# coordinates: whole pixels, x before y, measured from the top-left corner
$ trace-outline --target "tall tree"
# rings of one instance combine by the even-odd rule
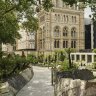
[[[35,15],[36,15],[36,9],[35,11],[36,5],[38,8],[40,4],[41,5],[42,5],[44,9],[48,11],[49,7],[50,9],[52,5],[51,6],[51,1],[49,0],[43,0],[41,3],[41,0],[39,0],[39,5],[38,4],[36,0],[0,0],[0,53],[2,49],[1,50],[2,46],[1,48],[2,43],[6,44],[7,43],[13,44],[15,41],[15,40],[20,38],[20,34],[18,33],[19,27],[20,29],[19,25],[22,25],[24,29],[25,29],[30,32],[36,31],[38,28],[38,20]]]

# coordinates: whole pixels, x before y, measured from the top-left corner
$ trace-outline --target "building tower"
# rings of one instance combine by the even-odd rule
[[[84,37],[85,39],[84,32],[84,11],[75,5],[74,4],[71,8],[70,5],[68,5],[64,4],[62,0],[52,0],[52,2],[54,6],[51,11],[47,12],[42,9],[38,14],[39,20],[39,29],[37,33],[37,51],[44,52],[54,52],[52,51],[66,48],[75,48],[77,50],[84,49],[85,47],[85,42]]]

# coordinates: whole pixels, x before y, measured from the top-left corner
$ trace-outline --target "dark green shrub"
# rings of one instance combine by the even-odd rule
[[[38,59],[35,55],[31,54],[30,53],[27,57],[27,61],[33,64],[37,64],[38,63]]]
[[[26,57],[18,56],[20,55],[15,55],[13,56],[9,54],[9,55],[0,59],[0,78],[3,79],[3,78],[6,79],[7,77],[12,75],[13,74],[17,74],[18,73],[27,67],[28,67],[29,62],[26,60]]]

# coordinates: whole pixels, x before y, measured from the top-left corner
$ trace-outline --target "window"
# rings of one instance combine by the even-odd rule
[[[71,37],[76,37],[76,28],[72,28],[71,31]]]
[[[57,14],[55,14],[55,19],[57,22]]]
[[[68,22],[68,16],[66,16],[66,22]]]
[[[72,23],[76,23],[76,16],[72,16]]]
[[[74,55],[71,55],[72,60],[76,59],[75,58]]]
[[[54,48],[59,48],[59,44],[60,44],[59,40],[54,40]]]
[[[64,22],[66,22],[66,19],[64,14]]]
[[[68,36],[68,29],[69,28],[65,27],[63,29],[63,36]]]
[[[68,48],[68,41],[65,41],[64,39],[63,44],[63,48]]]
[[[81,58],[84,62],[85,60],[85,55],[81,55]]]
[[[72,15],[72,24],[74,21],[73,17],[74,18]]]
[[[80,55],[76,55],[76,61],[80,60]]]
[[[74,18],[74,23],[76,23],[76,15]]]
[[[60,15],[58,13],[58,21],[60,21]]]
[[[74,40],[72,41],[71,42],[71,48],[76,48],[76,41]]]
[[[56,26],[54,29],[54,36],[57,37],[59,36],[60,30],[59,26]]]
[[[56,7],[59,7],[59,0],[56,0]]]
[[[92,55],[88,55],[87,57],[87,61],[88,63],[92,62]]]

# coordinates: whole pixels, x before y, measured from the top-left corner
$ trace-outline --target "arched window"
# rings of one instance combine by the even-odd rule
[[[59,26],[56,26],[54,30],[54,36],[57,37],[58,37],[60,33],[60,29]]]
[[[68,36],[68,29],[69,28],[65,27],[63,29],[63,36]]]
[[[76,37],[76,28],[75,27],[71,29],[71,37]]]

